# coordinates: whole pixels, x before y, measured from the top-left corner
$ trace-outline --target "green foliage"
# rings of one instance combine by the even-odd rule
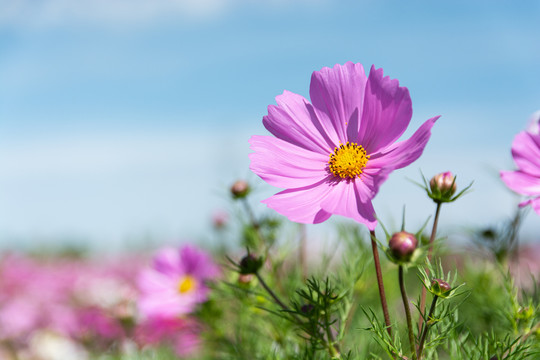
[[[457,272],[452,276],[450,272],[445,275],[442,265],[441,261],[438,261],[438,265],[435,269],[429,260],[430,259],[426,259],[425,267],[418,267],[419,277],[423,286],[430,292],[435,296],[446,299],[463,294],[456,291],[466,284],[460,284],[456,286],[455,284],[457,281]],[[442,280],[450,285],[450,289],[444,292],[440,287],[438,283],[432,280],[438,279]]]
[[[540,359],[539,290],[537,281],[532,288],[524,289],[516,285],[509,270],[510,255],[516,248],[517,230],[523,214],[518,214],[504,229],[493,233],[496,241],[478,241],[476,233],[471,236],[482,252],[472,252],[468,249],[454,248],[452,252],[441,254],[437,245],[445,240],[421,241],[417,252],[407,266],[405,285],[410,296],[417,301],[412,305],[413,337],[416,353],[412,354],[396,273],[398,269],[391,259],[381,263],[391,322],[390,328],[385,325],[382,314],[378,286],[370,244],[372,239],[368,232],[355,225],[341,225],[337,227],[338,242],[332,243],[327,250],[317,253],[311,250],[309,263],[302,252],[312,240],[307,238],[302,227],[295,227],[293,232],[282,222],[269,217],[256,218],[245,197],[238,202],[245,208],[247,220],[243,220],[238,242],[252,254],[255,264],[242,262],[242,255],[231,256],[233,265],[225,269],[222,280],[213,285],[210,300],[201,307],[196,315],[205,328],[201,340],[204,345],[195,359],[276,360],[286,359],[311,360],[334,359],[408,359],[415,358],[441,360],[501,360]],[[126,359],[174,359],[173,355],[157,350],[141,357],[120,357]],[[423,287],[427,292],[427,306],[422,310],[420,298]],[[430,239],[430,234],[422,233],[428,221],[416,235],[418,239]],[[386,245],[374,239],[383,253],[387,250]],[[455,200],[471,186],[450,199]],[[101,357],[100,359],[121,359],[117,357]]]

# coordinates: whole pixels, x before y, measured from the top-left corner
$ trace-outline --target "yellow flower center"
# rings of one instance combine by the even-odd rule
[[[184,275],[180,280],[178,284],[178,290],[180,294],[186,293],[193,290],[196,286],[196,279],[193,277],[189,275]]]
[[[328,163],[329,169],[336,177],[345,178],[353,178],[361,174],[370,157],[362,146],[355,143],[346,142],[346,144],[342,144],[334,149],[334,153],[330,154],[330,158]]]

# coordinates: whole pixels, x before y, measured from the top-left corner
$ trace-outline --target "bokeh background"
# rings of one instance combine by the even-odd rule
[[[248,170],[249,136],[266,133],[261,121],[267,107],[285,89],[307,96],[311,71],[347,61],[362,62],[367,70],[374,64],[411,91],[414,113],[407,137],[427,118],[442,114],[423,156],[410,167],[393,173],[373,203],[381,219],[391,225],[400,221],[403,204],[407,204],[407,219],[411,227],[419,226],[433,211],[433,204],[409,179],[420,181],[420,170],[428,177],[447,169],[457,173],[461,188],[474,180],[473,192],[443,210],[442,229],[446,231],[495,224],[512,216],[519,198],[504,188],[498,177],[498,170],[514,168],[509,151],[514,135],[526,127],[529,117],[540,108],[540,2],[466,1],[437,2],[419,1],[241,0],[16,0],[0,0],[0,248],[14,248],[71,244],[104,250],[125,248],[145,241],[196,240],[208,231],[213,214],[220,211],[232,212],[227,189],[239,177],[254,183],[254,199],[261,200],[277,191],[259,180]],[[523,229],[523,238],[534,241],[540,227],[537,217],[529,213]],[[328,225],[309,226],[310,234],[323,233]]]

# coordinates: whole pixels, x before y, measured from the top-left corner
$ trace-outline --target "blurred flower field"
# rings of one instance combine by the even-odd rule
[[[298,352],[302,347],[302,331],[287,319],[273,314],[280,310],[253,275],[240,273],[227,263],[226,254],[215,253],[212,260],[203,264],[217,270],[203,280],[196,278],[191,286],[209,286],[202,295],[196,296],[194,289],[187,289],[186,278],[176,272],[163,271],[164,251],[172,257],[194,247],[190,245],[175,249],[167,248],[157,253],[154,262],[149,254],[115,256],[105,259],[90,255],[62,255],[42,257],[12,253],[3,255],[1,261],[0,306],[0,359],[263,359],[286,358],[285,352],[297,353],[297,358],[305,358]],[[515,252],[499,247],[493,248],[502,232],[492,233],[485,229],[477,233],[465,247],[444,246],[442,259],[445,268],[456,269],[467,293],[459,301],[459,328],[454,330],[473,338],[487,332],[501,339],[510,334],[535,330],[526,324],[537,316],[539,296],[538,286],[540,246],[527,244]],[[285,231],[290,244],[271,247],[260,273],[283,299],[307,310],[297,289],[304,287],[304,275],[331,280],[337,293],[354,302],[346,320],[346,332],[343,341],[358,359],[384,357],[369,329],[370,325],[362,309],[378,309],[377,287],[366,238],[354,226],[339,228],[344,240],[335,248],[319,253],[309,252],[304,259],[299,252],[301,247],[302,234]],[[400,316],[399,291],[389,286],[387,293],[393,319]],[[412,271],[405,276],[411,285],[411,300],[420,297],[417,275]],[[248,242],[257,241],[253,228],[244,218],[245,232],[239,239]],[[260,230],[278,234],[272,219],[262,219]],[[387,261],[383,266],[383,273],[391,279],[396,277],[397,268]],[[508,266],[515,287],[509,292],[507,274],[499,269],[503,264]],[[171,287],[150,292],[148,285],[163,286],[170,280]],[[229,254],[239,262],[241,254]],[[452,358],[450,349],[442,358]],[[318,358],[326,359],[324,351]],[[154,283],[148,277],[157,277]]]

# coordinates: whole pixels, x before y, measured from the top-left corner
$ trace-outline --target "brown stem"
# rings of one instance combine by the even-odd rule
[[[372,229],[370,232],[371,236],[371,242],[374,261],[379,291],[380,298],[384,316],[385,322],[389,335],[391,336],[391,324],[388,309],[384,287],[382,274],[380,262],[378,252],[376,241],[375,242],[376,237],[375,233]]]
[[[439,219],[440,211],[442,204],[443,203],[438,202],[437,204],[434,221],[432,230],[429,242],[428,254],[428,258],[431,262],[433,247],[433,243],[435,239],[436,236],[438,223]]]
[[[429,261],[431,261],[432,255],[432,249],[434,240],[436,236],[437,229],[439,218],[440,211],[442,203],[437,201],[437,204],[434,221],[429,242],[428,257]],[[421,315],[425,315],[426,299],[426,288],[422,287],[421,299],[419,308],[421,312]],[[418,327],[418,331],[421,332],[423,324],[423,316],[420,316]],[[429,275],[429,269],[426,268],[426,274]]]

